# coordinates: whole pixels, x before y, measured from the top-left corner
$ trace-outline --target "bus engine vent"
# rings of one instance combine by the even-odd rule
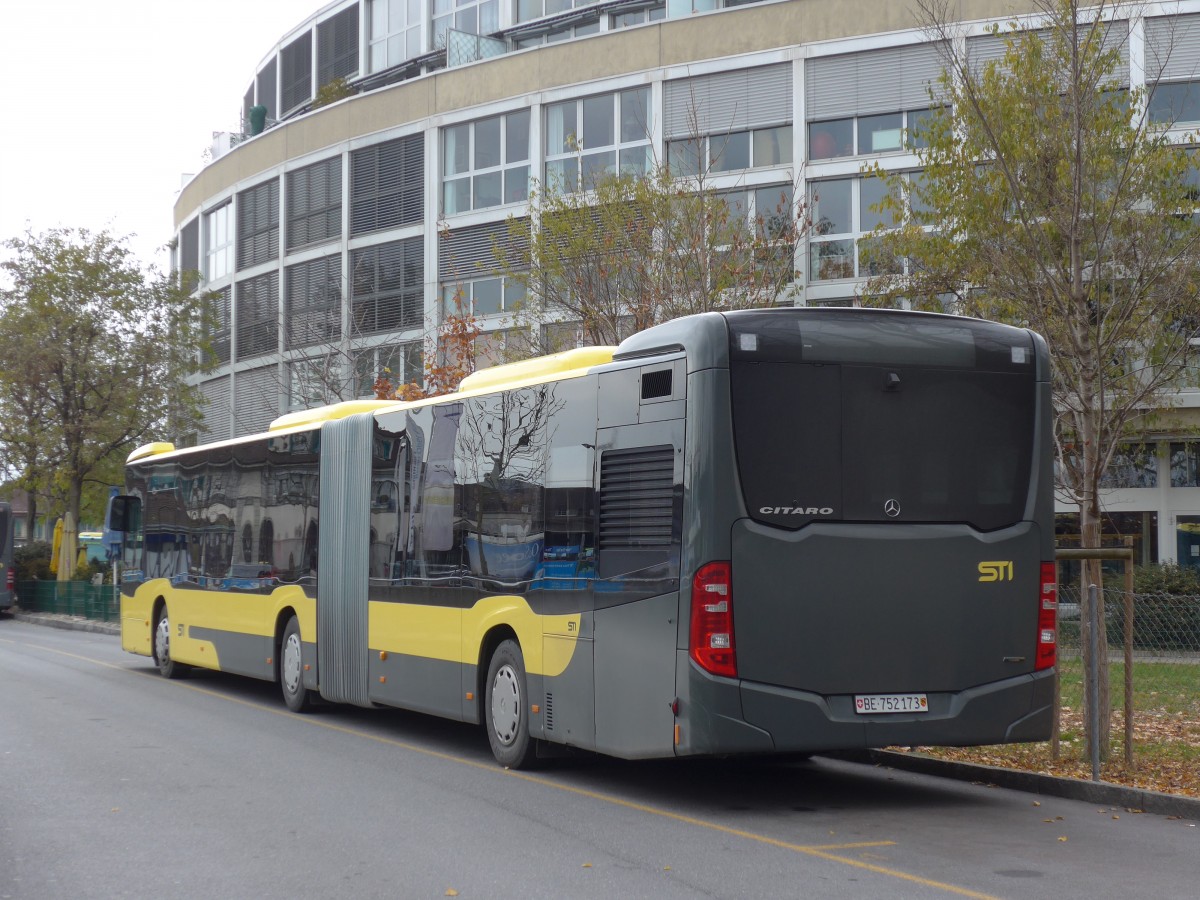
[[[660,547],[672,544],[674,512],[674,447],[668,445],[658,447],[605,451],[602,456],[599,507],[599,549]]]
[[[553,692],[546,692],[545,697],[543,717],[544,726],[545,730],[550,731],[554,729],[553,700]]]
[[[651,372],[643,371],[641,377],[641,399],[645,400],[672,396],[672,369],[665,369]]]

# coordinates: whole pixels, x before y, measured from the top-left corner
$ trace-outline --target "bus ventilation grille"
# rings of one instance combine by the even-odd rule
[[[554,730],[553,701],[553,692],[545,692],[544,715],[543,717],[545,730],[550,731]]]
[[[650,372],[643,372],[641,378],[641,399],[645,400],[671,396],[672,392],[672,369],[667,369]]]
[[[659,547],[672,544],[674,501],[673,479],[674,465],[674,447],[668,445],[658,447],[608,451],[604,452],[601,463],[599,549]]]

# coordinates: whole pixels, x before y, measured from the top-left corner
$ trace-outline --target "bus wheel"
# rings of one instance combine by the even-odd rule
[[[184,674],[188,668],[184,665],[178,663],[170,656],[170,624],[166,607],[162,606],[155,627],[154,636],[153,657],[159,669],[161,675],[169,679],[177,678]]]
[[[529,734],[528,704],[526,694],[526,679],[522,652],[516,641],[506,640],[498,646],[491,659],[487,678],[485,700],[485,722],[490,745],[496,760],[505,767],[516,769],[528,767],[534,758],[534,743]]]
[[[298,619],[292,615],[285,629],[279,654],[279,677],[283,698],[287,707],[294,712],[303,712],[309,705],[309,692],[303,684],[302,649]]]

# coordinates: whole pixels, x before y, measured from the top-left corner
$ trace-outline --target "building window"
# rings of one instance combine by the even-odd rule
[[[566,41],[600,32],[600,12],[594,12],[583,21],[573,25],[562,25],[551,27],[546,31],[524,36],[514,35],[513,40],[513,49],[523,49]]]
[[[595,0],[581,0],[577,2],[570,0],[516,0],[517,22],[522,23],[565,12],[576,6],[586,5]]]
[[[420,341],[412,341],[399,344],[385,345],[365,349],[357,352],[354,357],[356,386],[356,396],[361,397],[374,397],[374,385],[377,379],[384,378],[390,382],[394,388],[410,383],[422,384],[424,375],[423,362],[423,349]]]
[[[501,276],[490,277],[444,284],[442,289],[443,317],[458,314],[460,300],[462,313],[482,317],[514,312],[526,297],[524,285],[514,279]]]
[[[351,169],[350,236],[421,223],[423,217],[424,177],[424,139],[422,133],[371,146],[354,152],[351,156]]]
[[[294,361],[287,363],[287,396],[288,406],[290,410],[314,408],[335,401],[338,397],[336,386],[341,383],[341,375],[335,353]]]
[[[773,127],[671,141],[667,142],[667,155],[672,174],[683,177],[771,166],[790,165],[792,161],[792,129],[790,125]]]
[[[337,341],[341,334],[341,318],[342,296],[341,278],[342,264],[340,254],[309,261],[287,267],[285,274],[285,338],[287,350]]]
[[[237,194],[237,267],[238,271],[279,258],[279,232],[280,210],[279,180],[272,180]]]
[[[473,344],[473,362],[476,370],[484,369],[510,361],[508,348],[511,343],[519,354],[525,351],[524,338],[516,333],[516,328],[483,332],[476,337]]]
[[[1170,444],[1170,487],[1200,487],[1200,443],[1192,442],[1178,442]]]
[[[281,53],[281,77],[280,81],[281,101],[281,115],[289,112],[293,109],[309,102],[312,97],[312,39],[311,32],[306,32],[284,48]]]
[[[205,215],[205,280],[212,282],[228,276],[233,270],[234,248],[234,233],[231,203],[227,203],[219,208]]]
[[[443,129],[443,213],[452,214],[528,200],[530,111],[525,109]]]
[[[1099,486],[1106,489],[1127,488],[1157,488],[1157,464],[1156,449],[1155,445],[1133,444],[1124,444],[1117,447]]]
[[[369,334],[417,327],[423,323],[423,238],[413,238],[353,251],[351,255],[351,298],[353,325],[356,334]]]
[[[1149,118],[1152,123],[1170,126],[1180,123],[1200,122],[1200,80],[1179,82],[1159,83],[1153,86],[1149,104]]]
[[[917,131],[920,124],[926,121],[933,111],[929,107],[906,111],[812,122],[808,126],[808,157],[811,161],[894,152],[925,145],[917,136],[910,140],[906,137],[909,130]]]
[[[630,12],[621,12],[612,15],[610,19],[610,29],[616,29],[634,26],[662,20],[666,18],[666,7],[665,2],[660,2],[650,7]]]
[[[359,73],[359,10],[357,4],[338,13],[317,25],[318,86],[323,86],[339,78],[347,79]]]
[[[606,94],[549,105],[546,110],[546,157],[545,180],[549,185],[566,192],[590,188],[599,176],[616,173],[619,164],[621,172],[642,173],[649,171],[652,161],[650,141],[650,88],[642,87],[611,94]]]
[[[422,0],[370,0],[370,30],[369,46],[370,71],[377,72],[421,55]]]
[[[897,224],[892,213],[875,209],[888,195],[887,180],[877,177],[832,179],[811,183],[809,188],[813,222],[811,234],[809,281],[819,281],[853,278],[898,271],[895,262],[872,257],[869,250],[872,242],[871,234],[877,226],[891,227]]]
[[[277,270],[238,283],[236,287],[236,301],[237,323],[235,353],[238,360],[274,352],[278,349],[279,277]]]
[[[224,364],[230,362],[231,352],[231,288],[227,286],[212,294],[212,330],[209,336],[210,344],[211,361],[217,364]]]
[[[286,242],[289,250],[315,243],[340,238],[342,211],[342,157],[336,157],[287,174],[287,223]]]
[[[499,29],[498,11],[500,6],[498,0],[432,0],[432,49],[442,49],[446,47],[448,32],[451,29],[477,35],[490,35]]]

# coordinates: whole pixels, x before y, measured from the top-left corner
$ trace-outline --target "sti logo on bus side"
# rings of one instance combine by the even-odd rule
[[[760,514],[767,515],[820,515],[827,516],[833,514],[833,509],[828,507],[817,508],[815,507],[793,507],[789,506],[775,507],[764,506],[760,508]]]
[[[1013,577],[1013,561],[986,561],[978,563],[978,570],[980,574],[979,581],[986,583],[1002,581],[1011,581]]]

